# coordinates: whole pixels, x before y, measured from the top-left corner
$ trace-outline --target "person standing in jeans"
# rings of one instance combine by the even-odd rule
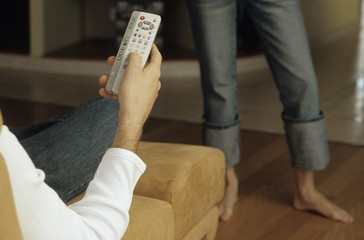
[[[314,171],[325,169],[329,161],[329,154],[324,116],[319,107],[318,87],[311,56],[299,0],[244,0],[244,7],[249,14],[255,26],[263,47],[266,58],[273,75],[283,108],[282,116],[294,174],[295,192],[293,199],[293,205],[297,210],[314,211],[320,213],[328,218],[342,222],[349,223],[354,220],[349,213],[332,203],[315,188],[314,177]],[[229,220],[233,213],[234,206],[238,199],[238,187],[239,181],[233,167],[240,162],[240,116],[238,111],[236,57],[237,59],[237,0],[186,0],[191,20],[196,49],[199,58],[204,105],[204,130],[203,137],[205,145],[220,148],[226,155],[226,185],[224,197],[220,204],[220,220],[225,221]]]

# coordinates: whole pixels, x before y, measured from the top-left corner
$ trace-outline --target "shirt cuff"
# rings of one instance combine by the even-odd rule
[[[127,160],[131,161],[143,174],[146,168],[146,165],[138,155],[128,150],[120,148],[109,148],[106,152],[104,156],[106,158],[120,158],[122,162],[123,160]]]

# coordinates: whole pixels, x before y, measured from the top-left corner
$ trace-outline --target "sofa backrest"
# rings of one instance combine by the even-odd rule
[[[5,161],[3,157],[0,152],[0,231],[2,240],[18,240],[23,239],[20,228],[16,212],[12,190],[10,183],[10,180]],[[0,134],[3,123],[3,119],[0,110]]]

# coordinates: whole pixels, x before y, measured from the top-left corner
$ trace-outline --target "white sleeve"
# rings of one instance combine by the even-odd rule
[[[36,169],[31,160],[14,135],[9,131],[7,127],[3,125],[0,137],[0,151],[4,158],[9,172],[17,212],[24,239],[39,240],[78,239],[76,240],[111,239],[120,240],[126,230],[129,220],[129,210],[135,185],[146,168],[145,164],[137,155],[127,150],[112,148],[106,152],[100,164],[94,177],[86,191],[85,197],[80,201],[67,207],[58,196],[44,181],[45,176],[43,171]]]

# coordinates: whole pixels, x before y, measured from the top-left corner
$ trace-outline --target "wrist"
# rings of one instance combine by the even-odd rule
[[[124,115],[120,116],[116,133],[112,147],[117,148],[121,148],[134,152],[136,152],[142,132],[143,123],[144,122],[137,119],[133,119],[133,117],[132,116],[128,116]]]

